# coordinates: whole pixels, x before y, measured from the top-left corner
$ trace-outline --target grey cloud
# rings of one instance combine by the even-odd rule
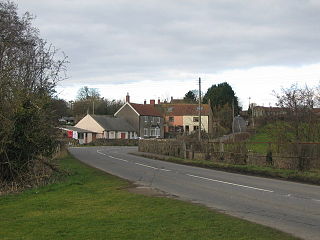
[[[21,11],[29,11],[37,15],[36,25],[40,27],[41,35],[65,51],[70,58],[70,81],[80,79],[96,77],[102,79],[105,75],[109,78],[114,74],[127,76],[131,73],[140,75],[170,71],[198,72],[211,73],[232,68],[244,68],[267,65],[299,65],[320,62],[319,42],[320,38],[320,6],[317,1],[299,0],[254,0],[237,1],[235,0],[203,1],[189,0],[182,1],[176,0],[143,0],[137,1],[127,0],[107,1],[97,0],[85,1],[65,0],[47,1],[29,0],[18,2]]]

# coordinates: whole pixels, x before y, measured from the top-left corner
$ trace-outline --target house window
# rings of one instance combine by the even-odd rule
[[[150,131],[150,136],[156,136],[156,132],[155,128],[151,128]]]
[[[175,131],[175,127],[173,126],[169,126],[169,132],[174,132]]]
[[[84,133],[78,133],[78,139],[84,139]]]
[[[148,128],[144,128],[144,136],[148,136]]]
[[[174,122],[174,117],[169,117],[169,122]]]
[[[144,122],[148,122],[148,116],[144,116]]]
[[[157,119],[157,123],[160,123],[160,117],[155,118]]]
[[[193,117],[193,122],[199,122],[199,117]]]
[[[156,137],[160,137],[160,128],[157,127],[155,130],[156,130]]]
[[[193,130],[196,131],[199,129],[199,126],[193,126]]]
[[[185,131],[188,132],[189,132],[189,125],[186,125],[185,127]]]

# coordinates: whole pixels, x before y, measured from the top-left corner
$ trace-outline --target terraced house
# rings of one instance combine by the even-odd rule
[[[199,128],[199,108],[198,104],[174,103],[176,104],[168,103],[164,103],[160,105],[165,119],[165,124],[164,131],[166,137],[174,136],[178,134],[183,133],[188,134],[198,130]],[[201,129],[207,132],[207,133],[211,133],[212,130],[213,118],[212,110],[208,104],[202,104],[201,109]]]

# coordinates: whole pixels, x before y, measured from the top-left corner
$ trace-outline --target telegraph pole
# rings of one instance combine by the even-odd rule
[[[199,132],[199,136],[197,137],[199,137],[199,141],[201,141],[201,79],[199,76],[199,130],[198,128]]]
[[[232,100],[232,127],[233,139],[234,137],[234,122],[235,110],[234,101],[234,97]]]

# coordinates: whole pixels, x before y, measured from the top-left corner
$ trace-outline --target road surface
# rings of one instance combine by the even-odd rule
[[[202,204],[222,212],[281,230],[302,238],[313,240],[320,239],[320,186],[311,185],[230,173],[177,164],[135,156],[128,153],[137,151],[137,147],[82,147],[78,148],[70,148],[69,151],[77,158],[85,163],[109,173],[145,186],[149,186],[179,197],[181,199]]]

